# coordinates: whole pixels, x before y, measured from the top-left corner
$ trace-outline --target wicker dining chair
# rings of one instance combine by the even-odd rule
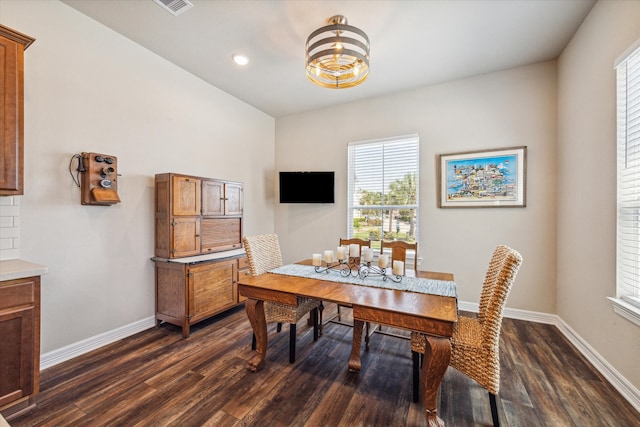
[[[297,322],[308,313],[311,314],[314,342],[318,337],[318,309],[320,301],[306,298],[298,297],[298,305],[294,306],[275,302],[265,301],[264,306],[265,318],[267,323],[277,323],[277,332],[280,332],[282,323],[289,323],[290,336],[289,341],[289,362],[294,364],[295,360]],[[248,260],[251,275],[263,274],[272,269],[283,266],[278,237],[275,233],[262,235],[244,236],[243,241]],[[252,338],[252,350],[256,348],[255,334]]]
[[[495,248],[484,279],[479,306],[478,319],[464,316],[458,316],[458,321],[454,326],[451,342],[452,348],[450,365],[477,382],[481,386],[487,390],[489,394],[492,417],[494,426],[499,426],[498,414],[496,400],[500,385],[500,372],[499,343],[504,307],[505,303],[522,261],[521,255],[515,250],[503,245],[499,245]],[[425,353],[426,343],[425,335],[412,331],[411,338],[411,345],[413,360],[413,398],[416,403],[419,397],[419,365],[421,357]]]

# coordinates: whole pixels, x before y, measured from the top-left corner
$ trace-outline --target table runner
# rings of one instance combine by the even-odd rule
[[[402,281],[398,283],[388,280],[383,280],[382,276],[369,276],[364,279],[357,277],[341,275],[339,270],[329,270],[329,273],[323,272],[319,273],[315,271],[316,267],[298,264],[289,264],[268,271],[270,273],[309,278],[344,283],[407,291],[431,294],[448,297],[457,297],[456,286],[455,282],[422,278],[408,277],[403,277]]]

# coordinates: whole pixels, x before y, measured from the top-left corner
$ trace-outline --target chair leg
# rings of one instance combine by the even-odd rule
[[[313,323],[313,337],[314,341],[317,341],[319,334],[319,327],[318,310],[319,309],[315,308],[311,311],[311,315]]]
[[[290,327],[289,349],[289,361],[290,363],[294,363],[295,361],[296,343],[296,324],[291,322]]]
[[[340,304],[337,304],[337,315],[338,321],[341,321],[341,317]]]
[[[255,333],[252,333],[252,343],[251,348],[252,350],[256,350],[257,344]]]
[[[418,352],[412,351],[413,369],[413,402],[419,402],[420,374],[420,355]]]
[[[367,350],[369,349],[370,339],[370,324],[369,322],[365,322],[365,346]]]
[[[498,411],[497,410],[496,395],[492,393],[489,392],[490,403],[492,416],[493,423],[494,427],[499,427]]]

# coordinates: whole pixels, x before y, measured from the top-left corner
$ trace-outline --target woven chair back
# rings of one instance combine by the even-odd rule
[[[495,357],[498,357],[499,338],[505,303],[523,259],[521,255],[515,250],[503,245],[498,245],[495,250],[490,263],[483,286],[478,319],[481,325],[482,331],[482,344],[485,349],[492,349],[495,353]]]
[[[283,265],[278,237],[276,234],[265,234],[263,235],[245,236],[243,239],[244,246],[247,256],[250,271],[253,276],[258,275]]]
[[[494,250],[488,267],[486,271],[481,293],[479,304],[478,320],[482,324],[485,318],[486,309],[492,294],[494,288],[497,282],[500,271],[500,265],[504,262],[508,248],[506,245],[498,245]]]

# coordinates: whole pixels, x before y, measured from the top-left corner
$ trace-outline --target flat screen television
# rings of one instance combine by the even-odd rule
[[[288,172],[280,171],[279,175],[280,203],[335,203],[334,192],[334,177],[335,173],[333,171],[319,172],[314,171],[296,172]]]

